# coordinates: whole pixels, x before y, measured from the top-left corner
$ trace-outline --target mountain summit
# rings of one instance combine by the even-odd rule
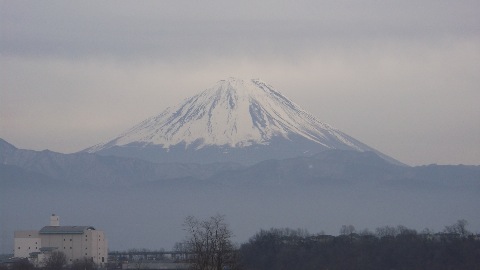
[[[112,140],[83,150],[92,153],[136,157],[154,161],[197,162],[209,162],[228,161],[246,163],[252,163],[271,158],[285,158],[304,155],[311,155],[324,150],[331,149],[363,151],[373,151],[389,161],[395,161],[340,131],[317,120],[268,84],[257,79],[247,80],[231,78],[218,82],[212,87],[186,100],[182,103],[144,121]]]

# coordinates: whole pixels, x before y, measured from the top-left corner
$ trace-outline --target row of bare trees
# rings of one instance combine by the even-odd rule
[[[223,215],[217,215],[205,220],[200,220],[194,217],[190,216],[185,219],[184,226],[187,236],[184,242],[177,244],[177,250],[183,252],[189,260],[192,270],[203,270],[245,269],[249,270],[288,269],[412,269],[480,269],[480,242],[477,237],[467,230],[467,221],[459,220],[439,233],[427,229],[421,232],[402,226],[387,226],[376,228],[374,233],[367,229],[358,232],[353,225],[345,225],[341,227],[339,236],[333,236],[322,234],[313,235],[304,230],[278,229],[262,230],[237,249],[231,241],[232,233]]]
[[[54,251],[51,255],[46,258],[43,264],[46,270],[60,270],[64,269],[67,264],[67,260],[66,256],[63,252],[59,251]],[[92,259],[86,257],[81,259],[73,261],[73,262],[69,268],[71,270],[96,270],[98,267]]]
[[[453,269],[472,270],[480,270],[480,237],[468,231],[466,227],[468,223],[464,220],[459,220],[455,223],[446,227],[442,232],[436,233],[428,229],[421,232],[402,226],[387,226],[376,228],[373,233],[369,230],[356,231],[354,225],[344,225],[340,230],[340,235],[336,236],[321,234],[309,234],[302,231],[287,229],[278,229],[262,230],[241,246],[239,252],[243,269],[248,270],[266,270],[299,269],[306,270],[359,269],[381,270],[385,269],[424,270],[449,270]]]
[[[67,268],[67,258],[64,252],[58,251],[54,251],[47,257],[45,259],[42,263],[43,265],[43,269],[48,270],[61,270]],[[72,265],[68,265],[68,270],[95,270],[99,267],[90,259],[85,257],[85,258],[73,261]],[[26,258],[13,264],[12,267],[8,268],[4,267],[3,269],[0,264],[0,270],[32,270],[36,269],[34,265]]]

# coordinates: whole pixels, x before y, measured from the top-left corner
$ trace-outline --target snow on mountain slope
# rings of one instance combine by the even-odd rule
[[[219,82],[213,87],[199,94],[188,99],[181,104],[173,108],[169,108],[159,115],[148,119],[113,140],[116,145],[126,145],[134,142],[146,145],[150,144],[161,145],[167,147],[184,142],[188,145],[196,143],[197,149],[209,145],[227,145],[233,147],[243,147],[255,144],[268,144],[269,139],[275,136],[289,137],[289,134],[295,133],[323,145],[328,148],[328,138],[334,137],[355,149],[361,150],[342,133],[325,124],[318,121],[311,115],[301,109],[267,84],[259,80],[244,81],[239,79],[230,78]],[[108,144],[100,144],[87,151],[94,152],[103,148]]]
[[[362,151],[376,151],[336,129],[315,119],[312,115],[303,110],[272,87],[259,79],[245,80],[234,78],[230,78],[218,82],[212,87],[186,100],[182,103],[144,121],[112,140],[94,146],[85,150],[91,153],[98,152],[102,153],[109,152],[109,149],[126,147],[139,149],[155,146],[157,150],[161,147],[166,152],[174,148],[178,151],[179,146],[185,150],[194,151],[214,147],[221,147],[225,153],[230,149],[244,149],[262,146],[262,149],[274,143],[278,148],[288,144],[291,150],[295,148],[294,143],[298,140],[302,141],[301,151],[308,152],[311,148],[326,149],[340,149]]]

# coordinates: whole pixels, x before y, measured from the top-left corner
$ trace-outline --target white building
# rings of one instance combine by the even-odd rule
[[[108,250],[108,243],[103,231],[97,230],[93,227],[89,226],[60,226],[58,216],[52,214],[50,222],[50,226],[46,226],[38,231],[15,231],[14,236],[14,256],[17,257],[29,258],[39,263],[53,251],[62,251],[66,256],[67,262],[71,263],[76,260],[87,258],[92,260],[102,268],[107,262]]]

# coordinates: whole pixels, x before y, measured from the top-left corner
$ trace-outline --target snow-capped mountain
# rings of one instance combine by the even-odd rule
[[[112,140],[83,150],[91,153],[108,154],[137,157],[155,161],[211,162],[228,161],[251,163],[272,158],[283,158],[314,154],[325,149],[339,149],[361,151],[373,151],[390,161],[395,161],[338,130],[318,120],[281,94],[271,86],[257,79],[247,80],[230,78],[218,82],[212,87],[186,100],[182,103],[144,121]]]

